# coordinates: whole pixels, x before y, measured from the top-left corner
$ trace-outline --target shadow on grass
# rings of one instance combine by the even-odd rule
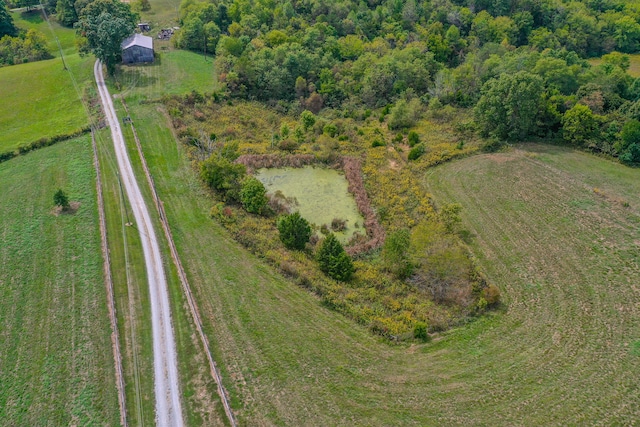
[[[30,23],[35,24],[40,24],[44,22],[44,18],[42,14],[42,11],[38,9],[32,9],[34,10],[22,11],[21,14],[21,19]]]

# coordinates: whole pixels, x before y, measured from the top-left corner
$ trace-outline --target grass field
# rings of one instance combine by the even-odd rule
[[[640,77],[640,54],[627,54],[630,58],[630,66],[628,70],[629,75],[635,78]],[[590,64],[596,66],[601,64],[602,62],[601,58],[593,58],[588,60]]]
[[[134,108],[134,121],[154,127],[142,141],[194,290],[238,417],[243,424],[322,425],[516,425],[631,424],[637,419],[640,394],[635,376],[640,366],[640,328],[635,320],[638,315],[638,289],[631,278],[638,277],[638,195],[628,199],[629,209],[612,205],[617,189],[632,184],[638,172],[583,154],[556,149],[527,155],[521,152],[471,157],[436,169],[428,183],[441,201],[463,202],[465,223],[475,236],[473,249],[492,280],[505,290],[506,310],[451,331],[427,345],[389,346],[338,314],[325,309],[311,294],[273,273],[269,267],[234,243],[207,215],[211,202],[203,193],[181,149],[161,124],[163,117],[152,104]],[[588,171],[601,169],[601,176],[625,175],[625,179],[611,178],[610,200],[599,194],[574,171],[559,169],[553,162]],[[463,186],[475,186],[466,198],[459,196],[468,193]],[[607,245],[599,245],[599,237],[604,237]]]
[[[122,66],[115,77],[120,92],[130,100],[135,98],[150,99],[156,99],[164,95],[181,94],[195,90],[201,92],[211,92],[217,85],[212,59],[197,53],[181,50],[170,49],[162,50],[162,46],[167,46],[167,42],[160,42],[154,41],[158,56],[155,62],[151,64],[128,66]]]
[[[0,381],[0,425],[117,425],[120,419],[115,383],[109,324],[103,275],[95,189],[95,175],[89,137],[83,137],[61,143],[0,164],[0,264]],[[53,215],[53,194],[59,186],[64,189],[72,201],[80,204],[75,214]]]
[[[92,81],[92,67],[94,60],[91,56],[82,58],[76,53],[74,41],[75,34],[74,30],[54,25],[54,30],[61,42],[69,71],[65,71],[53,37],[48,27],[39,14],[26,14],[26,20],[20,18],[21,14],[14,13],[16,24],[23,28],[35,28],[44,33],[48,40],[52,52],[56,57],[52,59],[0,68],[0,130],[0,152],[8,151],[43,137],[52,136],[69,133],[86,126],[88,122],[87,116],[71,78],[70,72],[80,84],[81,93],[86,84]]]

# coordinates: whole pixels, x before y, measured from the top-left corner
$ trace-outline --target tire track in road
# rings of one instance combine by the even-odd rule
[[[179,387],[175,341],[171,321],[167,284],[158,243],[149,213],[134,175],[123,137],[110,95],[105,84],[101,61],[95,61],[94,74],[105,115],[110,128],[122,180],[131,206],[142,243],[149,286],[151,306],[156,410],[156,425],[183,427],[183,422]]]

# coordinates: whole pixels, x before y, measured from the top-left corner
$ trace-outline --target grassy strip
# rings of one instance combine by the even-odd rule
[[[0,219],[0,286],[2,290],[0,307],[0,418],[5,425],[116,425],[119,421],[119,408],[116,394],[105,291],[103,280],[94,174],[89,137],[73,139],[0,165]],[[63,188],[68,194],[76,211],[72,214],[54,214],[53,195],[57,188]]]
[[[192,320],[188,313],[188,304],[183,293],[175,265],[171,261],[171,256],[169,252],[169,245],[161,229],[159,214],[154,207],[153,196],[144,173],[142,162],[137,150],[131,126],[123,126],[122,128],[128,147],[135,174],[155,225],[163,256],[172,307],[172,318],[178,352],[178,359],[181,388],[185,412],[184,416],[187,425],[194,426],[201,425],[205,426],[224,425],[225,421],[224,409],[216,393],[216,385],[211,377],[205,355]],[[139,136],[142,141],[155,141],[154,135],[149,133],[149,127],[142,125]],[[121,103],[115,103],[118,116],[125,116],[126,114]]]
[[[115,155],[108,128],[96,133],[97,144],[101,167],[108,241],[111,258],[115,301],[125,379],[126,404],[129,426],[153,424],[155,417],[155,405],[153,385],[152,344],[150,325],[150,306],[142,248],[138,232],[134,227],[124,225],[132,219],[131,211],[121,191]]]
[[[17,150],[8,151],[0,154],[0,163],[13,158],[19,155],[22,155],[34,150],[50,146],[62,141],[75,138],[79,136],[90,132],[90,128],[88,126],[78,130],[67,134],[59,135],[52,137],[44,137],[25,145],[19,146]]]

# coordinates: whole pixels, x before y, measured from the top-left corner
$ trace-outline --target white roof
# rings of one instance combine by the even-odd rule
[[[144,47],[149,49],[153,49],[153,38],[151,37],[136,33],[126,39],[121,43],[121,47],[123,50],[129,48],[133,46],[139,46]]]

